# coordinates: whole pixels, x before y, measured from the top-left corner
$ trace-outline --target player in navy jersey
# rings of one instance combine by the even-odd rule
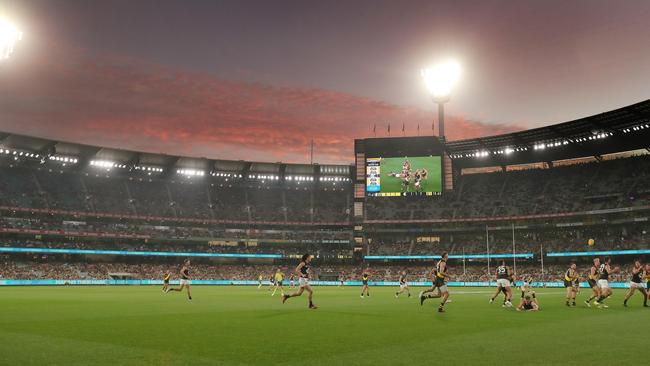
[[[603,308],[609,307],[603,303],[604,300],[612,295],[612,291],[609,285],[609,276],[620,271],[619,267],[613,268],[610,266],[611,260],[608,256],[604,259],[604,263],[601,263],[598,273],[599,274],[598,285],[600,289],[600,296],[595,302],[596,306]]]
[[[503,260],[496,270],[497,284],[497,289],[495,293],[491,299],[490,298],[490,303],[493,303],[496,297],[502,292],[504,293],[504,298],[503,307],[512,307],[512,292],[510,280],[513,276],[513,275],[510,269]]]
[[[312,302],[313,295],[313,291],[309,284],[310,269],[310,265],[313,258],[308,252],[302,256],[301,261],[295,269],[295,273],[299,278],[299,290],[289,295],[286,294],[282,296],[282,303],[285,303],[289,298],[293,297],[297,297],[302,295],[304,291],[308,291],[309,309],[317,309],[317,306]]]
[[[168,288],[167,292],[171,291],[175,291],[180,292],[185,288],[187,289],[188,300],[190,301],[192,300],[191,291],[191,284],[189,270],[190,264],[190,260],[186,259],[183,266],[180,271],[180,288]]]
[[[405,292],[408,294],[408,297],[411,297],[410,291],[408,286],[407,277],[406,271],[402,271],[399,278],[399,282],[400,290],[394,294],[396,298],[401,294]]]
[[[643,280],[646,275],[644,266],[642,266],[641,262],[637,258],[631,271],[631,275],[630,287],[624,299],[623,305],[627,308],[627,303],[628,301],[634,293],[637,290],[643,294],[644,300],[644,307],[648,307],[647,301],[648,299],[648,293],[643,282]]]

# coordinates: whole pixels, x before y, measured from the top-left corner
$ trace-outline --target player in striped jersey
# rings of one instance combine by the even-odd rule
[[[170,272],[166,272],[163,279],[163,284],[162,291],[164,292],[168,292],[170,277],[171,279],[171,274]]]
[[[571,263],[570,267],[569,267],[565,273],[564,281],[564,285],[566,289],[566,307],[576,306],[575,298],[576,298],[578,286],[579,286],[579,277],[577,271],[577,267],[575,263]]]
[[[592,296],[584,302],[587,307],[591,307],[591,301],[600,297],[600,289],[597,284],[598,278],[599,277],[598,272],[600,265],[600,259],[597,257],[593,259],[593,264],[589,271],[588,278],[588,283],[592,290]]]
[[[448,253],[444,252],[442,258],[431,272],[433,279],[433,284],[431,288],[425,291],[419,293],[419,297],[422,306],[426,299],[435,298],[443,298],[438,308],[439,313],[445,312],[444,307],[448,300],[449,294],[446,282]]]

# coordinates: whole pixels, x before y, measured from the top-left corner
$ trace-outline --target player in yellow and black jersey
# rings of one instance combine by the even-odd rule
[[[284,295],[283,287],[284,273],[280,270],[282,269],[278,268],[274,276],[274,280],[275,284],[274,289],[271,295],[273,297],[279,287],[280,290],[282,295]]]
[[[579,284],[579,278],[576,263],[571,263],[570,267],[569,267],[565,273],[564,281],[564,285],[566,289],[566,306],[571,307],[571,306],[575,307],[576,305],[575,299],[576,297]]]
[[[170,272],[166,272],[163,278],[163,284],[162,291],[166,293],[169,287],[169,282],[171,277],[171,273]]]
[[[448,300],[449,294],[446,282],[448,271],[447,263],[448,257],[448,253],[442,253],[442,258],[431,272],[433,285],[430,289],[420,292],[419,296],[421,305],[423,305],[424,301],[431,298],[443,298],[438,308],[438,312],[445,312],[444,307]]]
[[[599,298],[600,294],[600,289],[597,284],[598,279],[599,277],[598,270],[600,266],[600,259],[597,257],[593,259],[593,265],[590,269],[588,275],[588,283],[592,290],[592,296],[584,302],[587,307],[591,307],[591,302],[595,299]]]
[[[366,297],[370,297],[369,290],[369,280],[370,276],[369,269],[367,268],[363,271],[362,276],[362,282],[363,288],[362,286],[361,298],[364,298],[364,293]]]

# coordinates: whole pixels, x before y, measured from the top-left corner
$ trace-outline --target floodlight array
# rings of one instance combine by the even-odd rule
[[[178,169],[177,171],[177,175],[178,174],[184,175],[188,177],[200,176],[204,176],[205,174],[205,172],[201,170],[191,169]]]

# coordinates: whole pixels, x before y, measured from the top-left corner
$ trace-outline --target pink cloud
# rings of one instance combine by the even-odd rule
[[[0,75],[0,117],[3,121],[2,130],[88,144],[155,152],[223,159],[298,162],[308,162],[310,140],[314,138],[316,161],[322,163],[350,163],[353,159],[353,139],[373,136],[372,126],[377,124],[377,136],[385,135],[386,124],[390,122],[393,135],[401,135],[402,122],[406,125],[407,135],[416,135],[418,123],[422,134],[431,134],[432,114],[427,111],[399,106],[333,91],[314,89],[284,88],[219,79],[210,75],[176,70],[120,57],[92,58],[79,51],[74,57],[53,55],[46,60],[31,63],[11,75]],[[508,132],[518,129],[514,126],[487,124],[448,115],[447,122],[448,140],[461,139]]]

